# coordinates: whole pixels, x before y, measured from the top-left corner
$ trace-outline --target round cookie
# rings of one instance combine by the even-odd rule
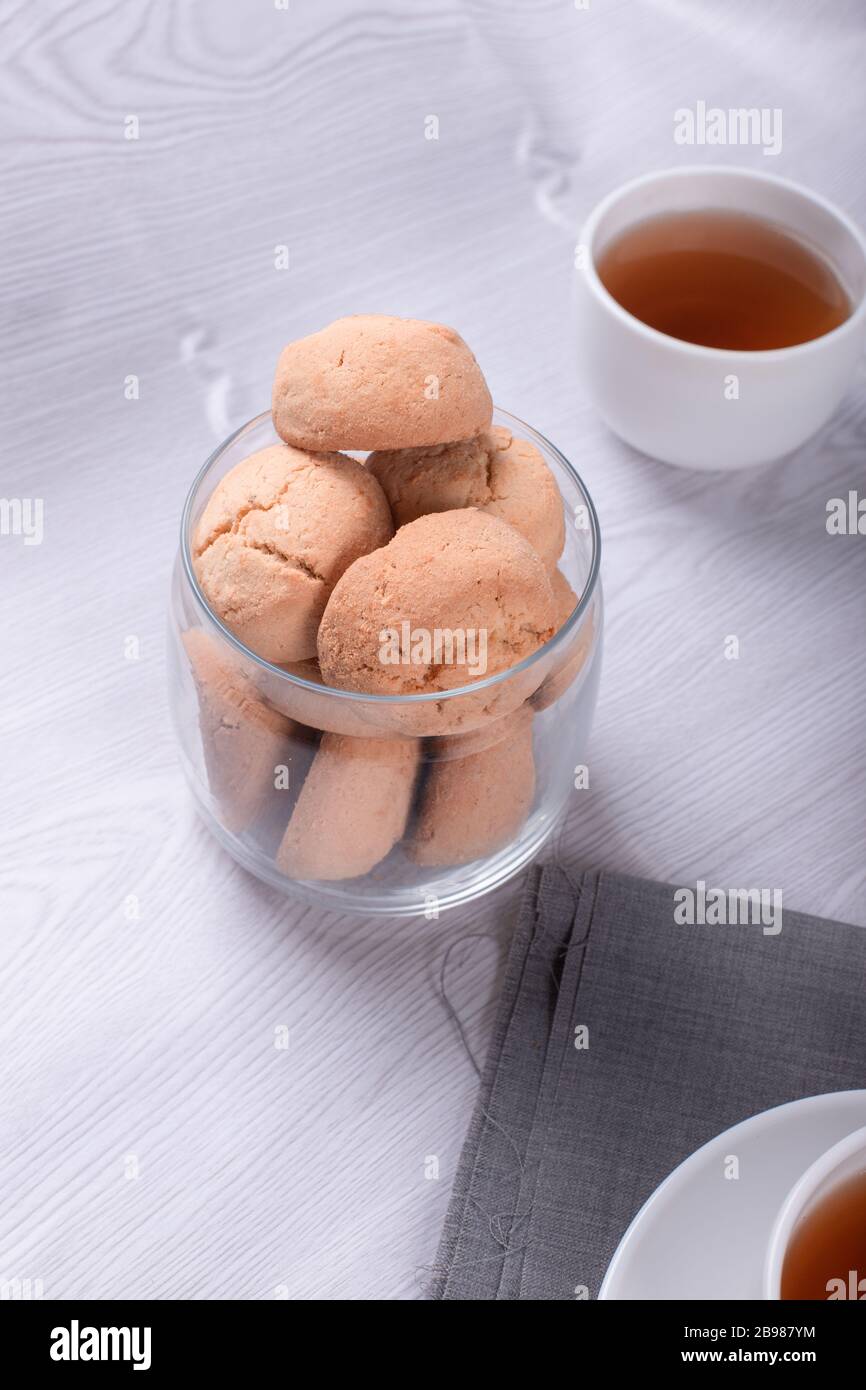
[[[570,685],[582,668],[591,649],[594,635],[594,622],[591,608],[583,618],[579,633],[573,639],[573,644],[558,655],[558,662],[532,697],[531,704],[536,711],[543,711],[556,702]],[[578,602],[578,597],[561,571],[557,568],[552,577],[552,585],[556,602],[556,631],[558,632],[570,616]]]
[[[221,821],[226,830],[237,833],[245,829],[262,808],[268,791],[274,786],[275,767],[291,763],[291,721],[264,703],[250,680],[214,637],[201,629],[189,629],[181,637],[195,683],[199,702],[199,719],[208,783],[219,808]]]
[[[337,880],[363,875],[380,862],[403,835],[409,814],[419,759],[419,741],[354,738],[325,732],[299,796],[276,857],[277,867],[286,875],[296,879]]]
[[[276,432],[291,445],[312,450],[362,450],[395,449],[469,438],[490,426],[493,402],[481,371],[467,344],[453,329],[437,323],[379,315],[358,315],[339,319],[318,332],[286,345],[279,358],[273,386],[272,411]]]
[[[315,656],[317,627],[334,584],[354,559],[387,543],[394,530],[387,502],[376,480],[358,461],[337,453],[314,454],[280,444],[263,449],[242,461],[221,480],[208,501],[193,538],[194,569],[209,606],[245,645],[262,657],[276,663],[301,660]]]
[[[390,504],[396,528],[427,514],[465,507],[476,507],[511,523],[534,547],[551,570],[555,567],[564,545],[565,534],[563,502],[557,483],[539,451],[530,442],[514,437],[509,430],[498,425],[474,438],[445,445],[375,452],[368,457],[365,464],[381,484]]]
[[[532,712],[526,707],[506,719],[499,739],[477,750],[473,734],[437,741],[438,760],[431,763],[421,791],[415,824],[406,849],[408,857],[420,866],[433,868],[465,864],[500,850],[518,835],[532,806],[535,790],[535,770],[532,745]],[[470,751],[461,755],[463,745]]]
[[[478,509],[470,508],[426,515],[400,529],[390,544],[354,562],[334,587],[319,629],[318,652],[322,675],[329,684],[366,693],[405,695],[456,689],[513,667],[547,641],[555,629],[555,604],[548,572],[534,548],[509,524]]]

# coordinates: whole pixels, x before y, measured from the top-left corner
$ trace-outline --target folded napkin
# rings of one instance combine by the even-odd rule
[[[480,1091],[456,1178],[429,1293],[439,1299],[573,1299],[581,1286],[595,1298],[608,1263],[631,1218],[662,1179],[693,1150],[729,1126],[763,1109],[811,1094],[866,1085],[866,930],[783,911],[781,921],[714,924],[695,884],[696,915],[711,922],[688,925],[674,887],[604,872],[570,876],[555,865],[533,870],[524,898]]]

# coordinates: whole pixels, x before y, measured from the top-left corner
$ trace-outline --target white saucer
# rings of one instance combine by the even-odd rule
[[[765,1111],[732,1127],[693,1153],[662,1182],[636,1215],[622,1239],[607,1270],[598,1298],[607,1300],[670,1299],[732,1300],[761,1298],[763,1265],[770,1231],[783,1200],[796,1179],[823,1152],[866,1122],[866,1090],[852,1090],[810,1097]],[[739,1178],[724,1176],[731,1157],[738,1159]]]

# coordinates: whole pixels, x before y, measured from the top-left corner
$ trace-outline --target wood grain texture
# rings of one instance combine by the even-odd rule
[[[519,883],[437,923],[349,921],[289,905],[239,871],[199,828],[180,778],[163,693],[163,615],[181,504],[193,472],[226,431],[263,408],[281,343],[348,311],[385,311],[453,321],[478,353],[499,403],[539,426],[577,462],[603,521],[607,621],[605,666],[591,755],[591,791],[578,794],[555,850],[569,865],[600,864],[668,880],[780,886],[789,905],[866,924],[863,604],[866,540],[826,535],[826,499],[866,486],[864,376],[822,436],[792,460],[745,476],[687,475],[639,458],[608,435],[582,397],[568,320],[574,220],[618,180],[654,166],[721,159],[802,178],[866,222],[865,26],[857,3],[602,3],[587,10],[527,0],[365,4],[95,3],[19,3],[0,19],[6,107],[2,124],[3,496],[45,498],[44,544],[2,536],[3,911],[0,938],[0,1278],[42,1279],[46,1297],[418,1298],[425,1285],[476,1084],[438,995],[437,970],[447,944],[480,930],[451,957],[450,988],[476,1053],[482,1055]],[[783,107],[784,150],[682,150],[672,143],[673,110],[698,101]],[[426,115],[439,115],[440,140],[424,140]],[[290,270],[274,269],[275,246],[289,246]],[[727,635],[740,638],[740,660],[724,660]],[[139,377],[140,399],[123,399],[127,375]],[[140,139],[123,139],[128,115],[140,119]],[[140,659],[124,658],[127,637],[139,638]],[[275,1049],[275,1028],[289,1028],[289,1049]],[[424,1177],[427,1157],[439,1158],[439,1180]]]

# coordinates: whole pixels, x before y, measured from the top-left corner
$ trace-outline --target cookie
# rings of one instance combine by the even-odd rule
[[[319,628],[318,651],[322,676],[330,685],[371,694],[406,695],[455,689],[507,670],[539,648],[554,633],[555,604],[548,572],[534,548],[511,525],[478,509],[468,508],[424,516],[400,529],[388,545],[354,562],[334,587]]]
[[[416,740],[359,739],[325,732],[303,786],[276,857],[277,867],[289,877],[304,880],[340,880],[364,875],[383,859],[403,835],[408,818],[419,760],[420,745]]]
[[[337,320],[318,332],[286,345],[279,358],[273,387],[272,410],[276,432],[288,443],[307,450],[364,450],[397,449],[469,438],[491,425],[492,400],[481,370],[466,343],[453,329],[437,323],[379,315],[357,315]]]
[[[219,819],[227,831],[240,833],[256,818],[275,782],[276,768],[290,765],[292,722],[263,702],[250,679],[217,639],[201,629],[189,629],[181,637],[195,683],[199,705],[199,719],[208,783],[219,810]]]
[[[358,461],[337,453],[314,454],[280,444],[263,449],[242,461],[218,483],[203,512],[193,538],[194,568],[200,587],[212,610],[248,648],[275,664],[315,657],[318,626],[334,584],[357,557],[386,544],[393,532],[390,510],[378,482]]]
[[[554,665],[537,691],[533,694],[531,704],[536,711],[541,712],[555,703],[569,687],[582,669],[591,651],[594,635],[594,622],[592,608],[584,616],[578,633],[572,637],[561,652],[553,656]],[[578,597],[561,571],[557,569],[552,576],[552,585],[556,602],[556,631],[558,632],[570,616],[578,602]]]
[[[396,527],[401,527],[423,515],[474,506],[509,523],[531,543],[550,569],[554,568],[562,551],[565,537],[563,502],[557,483],[539,451],[530,442],[514,437],[509,430],[499,425],[474,438],[449,444],[371,453],[365,464],[380,483],[388,499]]]
[[[531,809],[535,792],[535,771],[532,743],[532,713],[526,707],[504,721],[498,740],[479,748],[474,735],[437,740],[437,759],[430,764],[420,794],[418,811],[406,850],[408,857],[420,866],[433,868],[467,864],[504,848],[519,834]]]

